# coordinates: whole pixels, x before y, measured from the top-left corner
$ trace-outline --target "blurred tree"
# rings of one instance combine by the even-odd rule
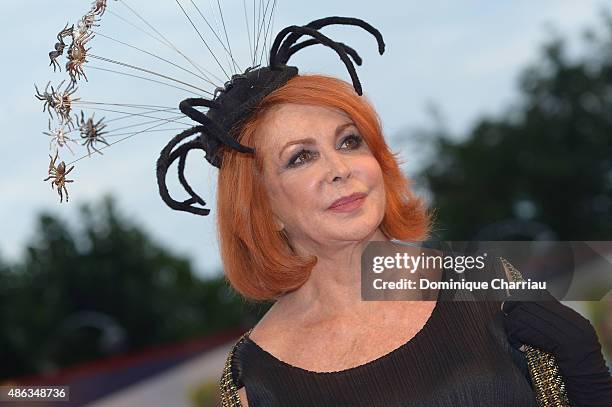
[[[0,257],[0,358],[0,377],[4,376],[2,373],[6,370],[5,366],[16,366],[20,361],[20,354],[22,354],[24,349],[19,345],[23,345],[22,336],[22,331],[14,324],[19,318],[19,310],[15,310],[8,304],[11,298],[16,297],[15,293],[16,289],[19,285],[18,278],[13,269]]]
[[[465,137],[453,137],[437,122],[435,130],[419,136],[432,141],[432,159],[418,178],[431,192],[436,215],[436,237],[448,240],[470,240],[494,223],[501,224],[509,219],[520,220],[527,230],[546,230],[554,232],[552,237],[564,240],[608,240],[612,234],[612,15],[602,11],[603,33],[585,32],[586,51],[578,58],[568,58],[564,39],[557,37],[544,46],[542,60],[523,71],[520,80],[521,102],[500,118],[483,117]],[[510,234],[519,239],[521,227]],[[511,240],[507,232],[503,240]]]
[[[177,341],[240,325],[249,314],[262,312],[257,306],[247,306],[229,287],[223,278],[204,280],[196,277],[188,260],[175,255],[155,242],[140,228],[118,214],[112,199],[108,198],[94,208],[85,205],[80,211],[79,230],[72,230],[65,222],[49,214],[41,215],[35,240],[28,248],[22,263],[9,268],[0,264],[0,322],[3,328],[0,334],[0,379],[64,366],[131,349]]]

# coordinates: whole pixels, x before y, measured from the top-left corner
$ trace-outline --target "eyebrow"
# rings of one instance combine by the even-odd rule
[[[294,140],[289,142],[280,150],[279,154],[279,158],[281,158],[282,154],[286,148],[291,147],[289,146],[300,144],[304,144],[311,145],[316,143],[315,139],[311,137],[307,137],[309,138],[305,138]],[[346,128],[354,125],[353,121],[347,122],[339,125],[335,130],[335,137]]]

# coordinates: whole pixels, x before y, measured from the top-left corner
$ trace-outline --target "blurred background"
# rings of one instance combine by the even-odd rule
[[[269,32],[329,15],[362,17],[382,31],[388,50],[380,57],[371,35],[350,27],[331,27],[324,32],[358,50],[365,62],[357,70],[367,96],[379,113],[389,145],[401,155],[405,173],[436,214],[435,237],[447,240],[612,240],[612,9],[600,1],[489,2],[485,1],[379,2],[323,1],[181,1],[111,0],[90,43],[92,54],[165,73],[167,67],[159,57],[178,62],[182,57],[163,43],[165,38],[202,67],[222,77],[229,60],[199,12],[222,34],[225,25],[233,54],[242,70],[251,64],[254,45],[253,20],[271,22]],[[89,157],[81,144],[73,143],[74,154],[60,149],[60,159],[74,163],[69,202],[59,203],[59,195],[44,181],[49,164],[49,116],[34,93],[67,78],[66,72],[53,72],[48,56],[62,28],[79,20],[90,9],[90,0],[2,2],[3,83],[0,115],[3,164],[0,181],[0,384],[70,384],[72,400],[64,405],[214,405],[217,382],[230,345],[267,310],[269,303],[246,303],[224,281],[215,228],[216,170],[199,159],[189,160],[187,177],[213,209],[207,218],[169,210],[158,197],[154,166],[160,150],[189,120],[146,133],[142,109],[133,134],[109,132],[108,141],[125,140]],[[133,112],[127,104],[177,107],[189,92],[127,75],[129,68],[91,58],[84,68],[88,80],[79,80],[77,96],[88,103],[74,103],[74,114],[82,110],[99,118]],[[304,72],[322,73],[350,80],[334,52],[322,47],[310,47],[290,60]],[[609,362],[612,358],[612,301],[568,303],[593,322]],[[215,87],[175,70],[172,76],[212,91]],[[215,61],[199,36],[206,36],[221,62]],[[182,4],[200,33],[196,32],[178,4]],[[158,56],[136,51],[134,45]],[[91,103],[106,103],[106,111]]]

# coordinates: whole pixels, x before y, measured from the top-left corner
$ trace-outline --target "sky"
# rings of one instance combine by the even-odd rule
[[[363,18],[380,30],[386,42],[386,54],[378,55],[373,37],[355,27],[329,27],[324,33],[357,49],[365,62],[357,70],[365,94],[379,113],[388,142],[406,161],[404,169],[409,177],[418,169],[419,157],[410,146],[410,129],[431,127],[432,121],[427,108],[433,104],[442,112],[446,127],[455,135],[465,134],[480,116],[500,114],[517,99],[517,78],[523,67],[537,60],[541,46],[555,31],[570,39],[570,52],[580,52],[579,33],[586,27],[598,25],[598,13],[605,3],[597,0],[489,1],[397,1],[357,2],[348,0],[295,2],[279,0],[274,13],[272,34],[289,25],[301,25],[318,18],[334,15]],[[151,233],[155,241],[193,260],[197,274],[211,276],[222,269],[215,229],[216,169],[195,156],[188,161],[188,177],[212,209],[210,216],[201,217],[168,209],[158,195],[154,166],[161,149],[178,131],[170,130],[138,134],[76,163],[71,177],[76,181],[69,185],[70,202],[59,204],[58,194],[42,181],[48,174],[49,137],[41,132],[47,131],[49,117],[34,95],[34,83],[42,89],[49,80],[54,86],[67,76],[64,72],[53,72],[47,56],[65,22],[75,23],[90,7],[90,0],[30,1],[5,0],[1,2],[3,50],[1,111],[3,168],[0,172],[0,256],[11,261],[19,259],[26,244],[35,236],[37,215],[43,211],[50,212],[77,226],[79,205],[94,202],[109,194],[114,196],[122,214]],[[222,78],[222,71],[174,0],[111,0],[97,30],[101,34],[90,40],[91,54],[147,68],[209,91],[215,90],[213,85],[149,55],[106,38],[124,42],[186,67],[190,62],[163,44],[125,21],[145,27],[126,6],[133,8],[198,66]],[[83,101],[141,104],[175,107],[191,93],[136,78],[114,74],[94,68],[119,69],[134,74],[138,72],[90,58],[84,68],[89,81],[80,81],[76,95]],[[251,64],[252,18],[247,32],[243,1],[222,0],[223,21],[214,1],[193,0],[212,27],[225,25],[232,52],[242,70]],[[346,70],[332,50],[319,46],[301,51],[289,61],[304,73],[321,73],[349,80]],[[180,1],[226,71],[230,71],[221,47],[190,1]],[[68,163],[83,156],[86,148],[74,145],[75,155],[60,149],[60,157]],[[96,117],[118,117],[117,113],[96,111]],[[247,16],[252,14],[252,0],[247,0]],[[189,119],[181,121],[183,129],[189,127]],[[168,178],[176,177],[174,168]]]

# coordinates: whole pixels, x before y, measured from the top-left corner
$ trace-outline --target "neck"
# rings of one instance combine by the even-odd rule
[[[284,311],[302,320],[309,321],[317,321],[349,315],[355,315],[358,310],[371,307],[373,303],[361,300],[361,256],[366,245],[371,241],[386,241],[390,240],[377,228],[366,240],[355,242],[347,242],[342,244],[316,250],[315,254],[318,259],[307,282],[298,289],[285,295],[278,300],[276,305],[282,307]]]

